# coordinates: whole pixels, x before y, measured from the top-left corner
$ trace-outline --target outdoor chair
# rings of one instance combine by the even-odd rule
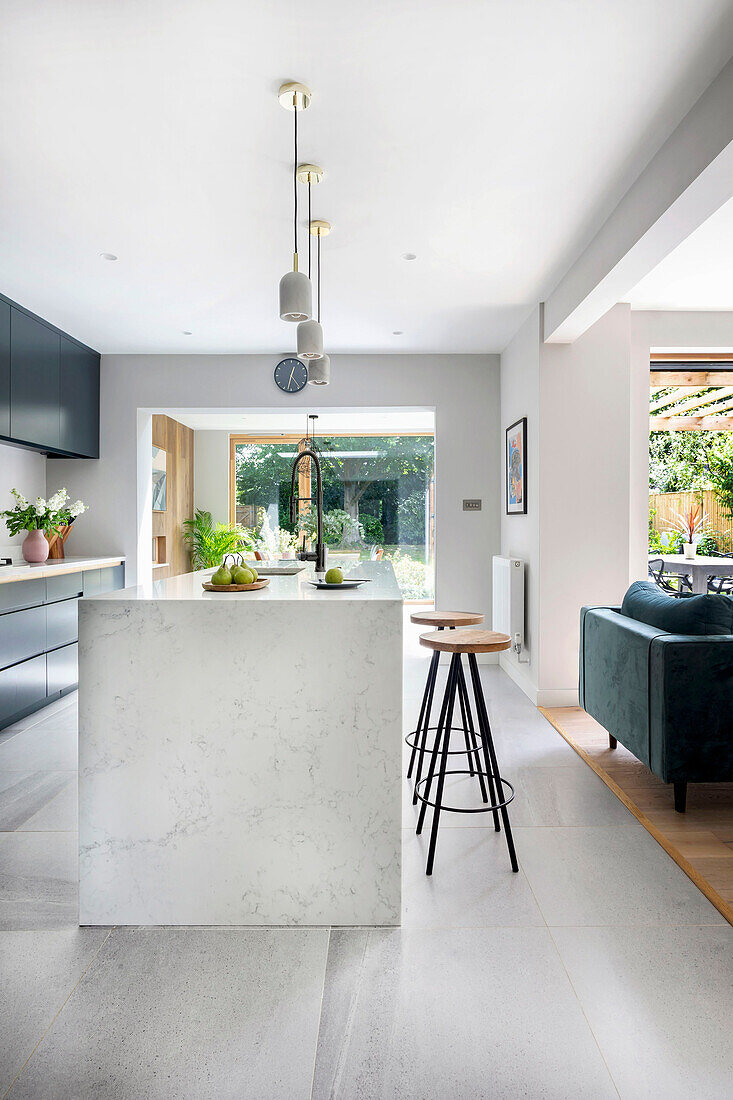
[[[708,577],[707,594],[716,594],[733,595],[733,578],[721,576]]]
[[[661,590],[670,595],[678,597],[684,592],[692,593],[692,582],[688,575],[676,573],[665,572],[664,561],[660,558],[653,558],[648,561],[649,576]]]

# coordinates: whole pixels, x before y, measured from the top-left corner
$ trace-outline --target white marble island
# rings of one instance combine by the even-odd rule
[[[320,592],[308,584],[309,569],[293,577],[271,577],[269,586],[254,593],[205,593],[200,572],[80,602],[79,783],[80,924],[319,925],[384,925],[399,924],[401,867],[402,599],[389,563],[363,563],[352,572],[372,579],[358,589]]]

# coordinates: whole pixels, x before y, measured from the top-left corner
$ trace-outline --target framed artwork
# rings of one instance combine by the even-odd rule
[[[166,501],[167,495],[166,466],[166,451],[153,445],[152,452],[152,510],[165,512],[167,505]]]
[[[527,468],[526,464],[527,428],[527,420],[525,416],[506,429],[506,514],[527,514]]]

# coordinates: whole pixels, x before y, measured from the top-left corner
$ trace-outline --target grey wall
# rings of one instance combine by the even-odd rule
[[[132,356],[103,356],[101,375],[101,455],[97,463],[54,462],[73,496],[79,496],[91,506],[75,534],[75,552],[124,553],[128,559],[128,583],[136,583],[138,546],[147,547],[146,515],[137,513],[137,452],[139,435],[143,454],[146,444],[144,417],[138,418],[138,410],[167,409],[173,417],[178,409],[311,409],[322,408],[430,407],[436,411],[436,596],[440,605],[490,612],[491,556],[499,551],[499,356],[401,355],[332,356],[332,384],[323,388],[309,387],[291,398],[279,393],[273,381],[274,356]],[[480,513],[462,512],[462,498],[482,497],[484,507]]]
[[[46,457],[37,453],[0,443],[0,512],[14,507],[14,499],[10,494],[10,489],[15,488],[28,499],[33,502],[38,496],[46,497]],[[4,521],[0,518],[0,556],[22,557],[20,547],[24,538],[24,534],[11,538]],[[53,469],[54,481],[52,492],[64,484],[60,479],[56,484],[57,471]]]

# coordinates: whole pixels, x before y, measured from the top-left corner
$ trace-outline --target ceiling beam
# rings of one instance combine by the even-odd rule
[[[728,404],[733,392],[733,387],[717,387],[712,392],[698,393],[693,391],[691,395],[686,389],[681,392],[675,391],[670,397],[657,400],[650,408],[650,413],[654,415],[664,410],[663,416],[684,415],[694,409],[700,409],[705,406],[712,406],[705,410],[705,415],[713,415],[720,411],[718,407],[722,404]],[[701,412],[694,415],[703,415]]]
[[[650,387],[700,388],[708,386],[726,386],[733,382],[733,371],[659,371],[651,370],[650,375]]]
[[[650,417],[650,431],[684,431],[699,430],[714,431],[733,430],[733,416],[710,416],[692,417],[675,416],[671,417]]]
[[[729,61],[634,182],[581,256],[544,302],[544,341],[556,343],[572,343],[617,303],[627,300],[631,290],[676,247],[730,198],[730,183],[733,166],[733,59]]]

